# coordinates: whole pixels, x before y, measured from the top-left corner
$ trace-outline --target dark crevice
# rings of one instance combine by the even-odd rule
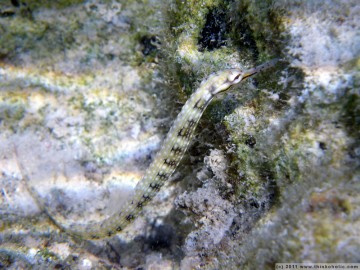
[[[143,55],[147,56],[148,55],[156,54],[158,51],[159,40],[158,39],[156,36],[144,36],[140,38],[140,43],[142,47],[142,51]]]
[[[206,18],[206,22],[200,34],[199,41],[198,39],[199,50],[202,51],[206,50],[210,51],[221,48],[223,46],[227,45],[227,35],[229,31],[229,26],[227,13],[223,9],[215,8],[208,13]]]

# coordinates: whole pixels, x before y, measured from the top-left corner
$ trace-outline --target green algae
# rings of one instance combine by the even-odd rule
[[[285,41],[284,36],[284,27],[283,23],[284,17],[284,12],[281,7],[276,5],[276,1],[270,0],[263,1],[259,0],[254,1],[240,1],[236,3],[235,14],[239,15],[239,19],[236,22],[233,32],[235,43],[241,47],[247,47],[247,49],[253,52],[260,61],[265,61],[274,56],[279,57],[282,55],[284,48]],[[271,43],[267,41],[271,39]],[[246,38],[244,41],[244,35]]]
[[[31,9],[42,8],[53,8],[60,9],[67,8],[67,7],[80,4],[84,2],[84,0],[59,0],[55,1],[47,0],[21,0],[20,3]]]
[[[165,40],[170,39],[169,46],[164,48],[171,52],[170,59],[176,63],[167,75],[178,80],[174,85],[175,90],[179,84],[183,90],[180,94],[180,99],[186,99],[183,95],[189,96],[194,90],[200,78],[203,78],[213,72],[229,67],[229,63],[263,62],[270,59],[281,56],[280,52],[283,50],[283,38],[280,37],[283,30],[281,13],[273,11],[269,13],[269,8],[273,6],[273,1],[267,1],[261,4],[262,8],[258,9],[258,5],[249,1],[244,1],[232,3],[217,1],[174,1],[166,17],[169,27]],[[255,118],[261,115],[261,119],[266,118],[262,111],[269,106],[269,101],[257,92],[242,94],[232,89],[233,99],[224,97],[220,100],[214,100],[204,114],[202,121],[206,125],[211,126],[219,122],[223,124],[232,142],[236,147],[236,152],[231,157],[231,171],[229,179],[235,186],[237,197],[245,196],[260,199],[269,185],[274,185],[276,163],[262,158],[262,154],[250,146],[249,138],[256,138],[256,134],[263,128],[264,123],[259,124],[254,128],[244,131],[244,120],[240,113],[233,113],[237,107],[241,107],[246,100],[252,100],[251,106],[255,108]],[[204,29],[218,31],[222,31],[226,41],[218,46],[202,47],[202,35]],[[280,90],[276,76],[262,74],[255,79],[264,87],[268,87],[276,91]],[[270,45],[265,41],[270,36],[278,41]],[[208,34],[220,39],[219,34],[208,32]],[[223,139],[217,139],[219,144],[224,144]],[[278,106],[286,107],[283,100]],[[276,67],[268,72],[275,73]],[[246,83],[239,88],[246,88]],[[270,193],[277,192],[273,189]],[[213,137],[208,141],[214,141]],[[269,112],[268,117],[273,113]]]
[[[235,51],[234,49],[224,46],[220,46],[212,51],[201,49],[199,42],[201,38],[201,32],[207,22],[207,17],[213,10],[220,9],[226,11],[229,6],[220,1],[175,1],[169,5],[169,10],[166,14],[166,22],[168,26],[165,37],[166,47],[164,48],[167,52],[168,60],[176,64],[167,63],[173,67],[167,73],[169,77],[177,78],[180,85],[187,89],[186,94],[189,95],[194,85],[199,78],[203,78],[213,72],[223,69],[227,66]],[[219,20],[216,17],[212,20]]]
[[[43,36],[48,27],[46,23],[38,22],[34,22],[28,19],[19,17],[14,18],[9,18],[7,23],[3,22],[5,21],[0,22],[0,56],[10,56],[15,54],[17,49],[20,47],[26,50],[30,50],[35,48],[37,40]]]
[[[214,131],[208,135],[200,130],[200,139],[203,144],[211,143],[213,147],[231,149],[228,181],[233,184],[235,196],[231,199],[238,205],[251,205],[241,215],[244,219],[256,216],[262,218],[240,225],[261,228],[268,218],[276,218],[281,202],[288,210],[287,214],[280,215],[280,221],[277,221],[278,231],[271,236],[271,230],[257,234],[239,233],[243,247],[236,248],[225,263],[229,268],[255,269],[253,261],[266,261],[264,269],[272,269],[276,261],[295,259],[301,260],[301,255],[308,241],[316,240],[315,252],[335,253],[339,240],[332,235],[338,228],[331,225],[334,216],[327,217],[333,211],[318,209],[317,213],[309,213],[296,207],[302,199],[305,203],[310,200],[303,188],[289,195],[289,186],[320,186],[321,181],[330,185],[333,180],[337,183],[348,181],[348,175],[340,175],[337,179],[322,177],[322,171],[339,167],[337,163],[349,149],[341,143],[342,137],[333,131],[341,127],[329,126],[331,121],[344,124],[348,135],[354,138],[359,137],[359,98],[357,93],[346,95],[334,105],[313,102],[296,108],[291,107],[290,98],[299,94],[302,87],[303,73],[280,64],[271,70],[264,72],[220,99],[214,101],[206,111],[200,125]],[[159,64],[165,79],[173,79],[168,88],[170,97],[174,92],[182,102],[193,92],[200,80],[209,74],[240,62],[248,67],[275,57],[282,57],[286,52],[283,45],[287,44],[283,23],[283,12],[274,1],[173,1],[160,11],[167,14],[163,25],[153,18],[154,8],[142,9],[132,1],[127,1],[122,8],[137,9],[134,21],[129,24],[130,33],[122,33],[119,42],[126,45],[123,54],[102,52],[101,42],[108,39],[107,32],[98,33],[95,41],[88,43],[83,39],[86,55],[82,60],[83,65],[90,65],[95,60],[101,60],[104,64],[115,59],[121,59],[129,65],[135,67],[141,66],[141,87],[152,93],[158,94],[159,90],[149,88],[155,73],[153,64]],[[42,38],[45,30],[48,34],[48,40],[55,40],[60,33],[64,38],[64,45],[52,43],[56,50],[45,51],[38,57],[46,57],[76,45],[75,33],[81,29],[81,24],[74,21],[66,23],[66,27],[48,27],[45,22],[42,28],[26,30],[11,28],[8,45],[3,39],[1,54],[9,56],[19,44],[15,38],[18,30],[25,39],[24,51],[33,46],[31,38]],[[108,106],[101,101],[87,102],[85,94],[71,97],[67,104],[85,113],[85,131],[81,138],[93,157],[101,163],[105,163],[104,152],[94,148],[93,135],[94,124],[98,124],[97,135],[107,133],[116,122],[114,110],[104,119],[96,119],[96,108]],[[225,33],[227,43],[215,49],[204,49],[199,41],[210,14],[221,15],[231,20]],[[342,198],[331,204],[337,215],[350,215],[354,206],[348,197]],[[149,38],[160,36],[160,47],[144,56],[142,41],[144,37]],[[70,1],[62,1],[52,4],[46,1],[34,1],[32,8],[54,7],[59,8],[70,7]],[[277,84],[282,71],[290,77],[295,77],[294,86],[289,83],[286,87]],[[160,96],[155,98],[165,111],[172,110],[174,100],[164,99]],[[119,115],[130,115],[134,108],[120,102],[118,107]],[[11,121],[21,120],[23,116],[19,107],[8,113]],[[347,71],[359,70],[359,59],[348,62]],[[280,131],[271,128],[272,121],[280,121]],[[90,16],[100,22],[95,6]],[[325,87],[317,87],[314,92],[326,94]],[[296,117],[289,120],[286,112],[293,110]],[[244,254],[249,256],[242,259],[246,266],[240,264],[239,254]],[[278,94],[279,99],[271,99],[269,92]],[[245,244],[247,238],[251,238],[255,243]],[[353,149],[349,156],[357,156]],[[149,1],[141,1],[140,5],[145,5]],[[343,221],[337,219],[340,228]],[[282,227],[287,227],[287,232],[282,231]],[[9,18],[15,23],[17,18]],[[44,257],[49,253],[44,249]],[[263,202],[266,209],[260,208]],[[22,19],[21,25],[28,21]],[[1,31],[8,31],[2,26]],[[311,229],[311,235],[306,233]]]
[[[23,93],[11,92],[7,92],[7,93],[0,95],[0,122],[9,129],[15,132],[18,126],[20,120],[24,119],[26,112],[26,95]]]
[[[358,94],[345,95],[329,104],[324,100],[312,98],[312,92],[306,104],[291,109],[289,102],[291,97],[302,90],[304,74],[299,70],[281,65],[256,77],[257,89],[271,89],[273,93],[278,93],[278,100],[269,100],[269,94],[264,91],[257,94],[246,93],[248,99],[241,98],[236,93],[236,101],[214,101],[204,115],[207,125],[212,125],[212,121],[221,121],[228,133],[232,143],[231,165],[228,173],[231,183],[235,185],[236,197],[249,202],[251,197],[261,203],[264,197],[272,194],[277,198],[264,200],[271,206],[278,207],[280,202],[291,208],[285,200],[291,186],[321,186],[318,178],[337,184],[347,180],[348,175],[343,175],[336,178],[320,176],[328,170],[344,170],[339,163],[347,154],[349,145],[344,144],[344,135],[340,132],[334,132],[335,125],[331,125],[328,121],[341,121],[345,124],[350,137],[358,138]],[[285,51],[284,45],[288,37],[284,30],[284,12],[272,1],[241,1],[234,9],[239,18],[234,18],[235,30],[229,36],[233,41],[229,43],[245,49],[241,52],[242,59],[254,59],[265,60],[274,56],[281,57]],[[270,256],[274,256],[280,261],[287,252],[280,247],[283,245],[294,259],[302,252],[304,246],[296,235],[311,241],[315,238],[318,255],[323,250],[329,254],[335,253],[338,239],[331,236],[336,230],[328,219],[321,223],[311,236],[298,231],[295,225],[291,228],[293,235],[280,241],[279,254],[266,256],[270,261],[266,269],[274,267]],[[289,92],[284,92],[283,86],[278,85],[279,77],[278,71],[284,67],[286,74],[295,78],[292,85],[288,85]],[[345,198],[339,201],[337,207],[347,214],[351,212],[352,206],[349,199]],[[271,125],[270,119],[279,119],[281,132],[265,133]],[[189,83],[200,74],[196,65],[188,78],[184,79],[185,83]],[[190,59],[184,57],[180,68],[185,67],[184,72],[193,64]],[[315,94],[322,93],[323,98],[329,95],[326,88],[317,87],[313,90]],[[198,48],[194,37],[186,48],[190,53]],[[286,120],[286,113],[293,109],[296,111],[297,119]],[[306,228],[313,227],[306,221],[308,217],[297,211]],[[358,61],[349,63],[348,68],[352,73],[356,68]],[[241,114],[247,110],[251,110],[253,115]],[[241,104],[241,110],[237,113],[236,104]],[[247,269],[253,269],[254,265],[250,262]],[[318,216],[313,218],[317,222],[322,217]],[[245,26],[245,30],[239,31],[240,26]],[[250,125],[245,124],[254,118]],[[247,39],[241,37],[245,32]],[[273,40],[270,45],[267,39]],[[251,243],[249,248],[255,249]],[[228,45],[227,49],[235,48]],[[339,224],[345,221],[338,220]],[[200,32],[194,32],[195,36]],[[260,233],[257,237],[262,238]]]

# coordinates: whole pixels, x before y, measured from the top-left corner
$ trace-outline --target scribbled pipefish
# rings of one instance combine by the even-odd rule
[[[160,189],[173,173],[181,160],[190,143],[196,127],[199,120],[204,111],[215,95],[225,91],[249,77],[275,65],[278,60],[274,59],[266,63],[245,71],[238,68],[225,70],[221,72],[211,75],[208,79],[202,82],[197,90],[192,95],[185,104],[173,124],[160,150],[156,155],[153,161],[136,187],[134,196],[119,211],[103,221],[98,223],[90,223],[86,225],[71,225],[67,227],[54,219],[41,201],[40,197],[32,187],[30,191],[40,205],[48,214],[55,224],[68,233],[72,235],[87,239],[98,239],[112,236],[121,231],[136,218],[145,205],[157,194]]]

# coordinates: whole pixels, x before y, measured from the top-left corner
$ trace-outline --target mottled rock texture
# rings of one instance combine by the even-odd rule
[[[341,1],[236,1],[205,0],[197,1],[99,1],[3,0],[0,4],[0,268],[118,269],[274,269],[275,262],[359,262],[360,199],[359,195],[360,119],[359,79],[360,63],[360,6],[355,0]],[[232,67],[248,68],[273,58],[282,59],[277,66],[251,79],[213,101],[203,116],[191,148],[169,183],[126,231],[111,239],[83,243],[59,230],[31,197],[22,180],[26,174],[54,217],[65,224],[84,223],[101,220],[118,209],[141,177],[182,105],[205,77],[213,72]]]

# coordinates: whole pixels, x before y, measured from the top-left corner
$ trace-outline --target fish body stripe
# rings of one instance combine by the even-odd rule
[[[121,231],[138,216],[142,209],[158,192],[163,185],[171,176],[180,162],[191,141],[196,127],[204,111],[215,95],[225,91],[233,85],[237,84],[248,77],[274,65],[277,61],[272,61],[264,64],[252,69],[245,71],[238,69],[229,69],[210,76],[207,80],[202,82],[197,90],[191,96],[185,104],[173,124],[168,133],[160,150],[157,154],[142,178],[136,186],[134,196],[121,208],[119,212],[99,223],[92,223],[85,226],[81,225],[73,225],[66,227],[56,220],[49,214],[50,218],[61,228],[70,234],[87,239],[99,239],[111,236]],[[40,197],[32,191],[32,195],[36,197],[38,202]]]
[[[80,236],[84,238],[99,239],[113,235],[119,232],[117,228],[124,228],[136,218],[144,206],[158,193],[160,189],[173,173],[180,162],[190,143],[196,128],[198,122],[207,106],[215,95],[210,94],[211,87],[209,83],[205,83],[204,85],[200,86],[185,104],[182,109],[167,135],[162,146],[142,178],[135,188],[135,194],[132,198],[130,203],[128,203],[123,207],[120,215],[115,215],[99,225],[93,223],[91,227],[84,226],[71,228],[70,233]]]

